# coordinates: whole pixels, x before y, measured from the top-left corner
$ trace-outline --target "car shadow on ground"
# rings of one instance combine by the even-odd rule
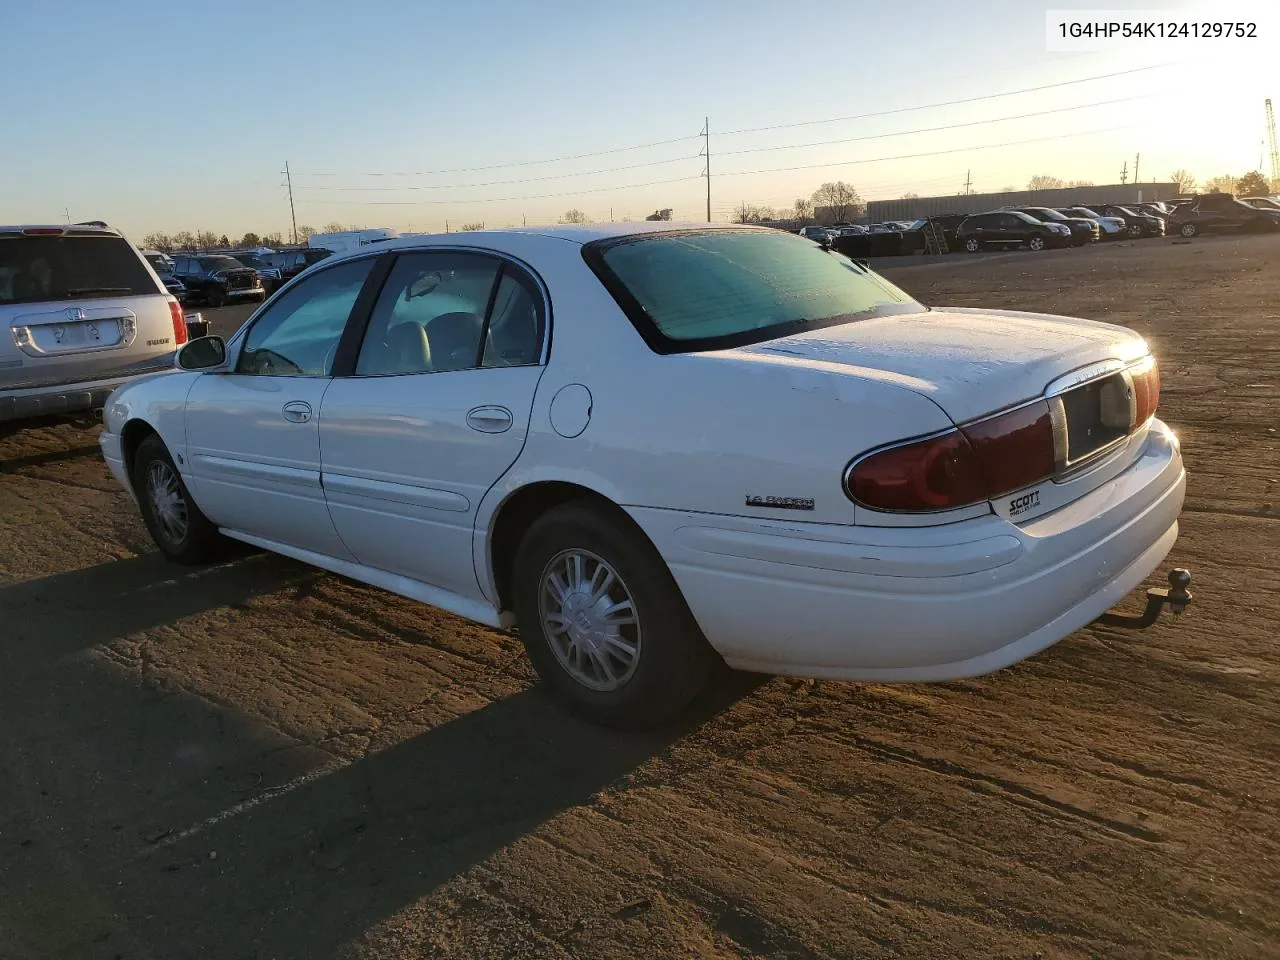
[[[99,654],[99,647],[216,607],[243,603],[258,593],[308,585],[323,573],[264,554],[213,567],[187,569],[150,555],[0,588],[0,726],[0,822],[17,845],[0,863],[0,902],[9,902],[14,944],[33,943],[40,957],[319,958],[333,955],[383,921],[574,805],[583,805],[765,681],[724,670],[681,721],[645,733],[600,728],[572,716],[540,686],[528,688],[352,763],[285,736],[233,703],[216,704],[167,683],[157,684]]]
[[[140,920],[133,932],[165,958],[228,957],[320,958],[333,956],[381,922],[568,809],[586,803],[759,685],[762,678],[725,672],[685,718],[660,730],[641,733],[605,729],[573,717],[540,686],[531,687],[352,764],[319,775],[142,855],[123,884],[132,901],[123,907]]]

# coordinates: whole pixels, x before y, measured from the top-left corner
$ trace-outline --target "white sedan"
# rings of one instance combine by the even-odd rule
[[[1159,371],[1143,339],[1125,327],[1009,311],[928,308],[856,262],[794,235],[772,229],[659,223],[478,232],[393,240],[322,261],[279,290],[229,339],[195,339],[178,352],[176,370],[122,387],[109,398],[101,444],[109,468],[137,501],[158,547],[175,562],[204,562],[225,535],[500,628],[516,627],[539,674],[578,708],[605,722],[651,721],[681,710],[702,686],[717,655],[735,669],[871,681],[938,681],[984,674],[1027,658],[1102,615],[1160,565],[1177,537],[1186,479],[1175,434],[1156,417]]]

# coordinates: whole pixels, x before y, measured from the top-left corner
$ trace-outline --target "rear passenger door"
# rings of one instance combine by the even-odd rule
[[[352,370],[336,378],[325,395],[319,418],[324,488],[332,520],[343,541],[362,564],[428,583],[464,597],[482,598],[473,560],[476,511],[483,497],[519,456],[525,441],[535,389],[543,370],[549,307],[540,284],[523,266],[483,253],[441,249],[398,254],[370,314]]]

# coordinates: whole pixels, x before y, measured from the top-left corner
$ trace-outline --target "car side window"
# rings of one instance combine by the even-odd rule
[[[487,331],[481,366],[486,368],[538,364],[541,358],[545,322],[543,300],[535,283],[521,271],[507,264],[504,268],[494,301]]]
[[[326,377],[330,375],[339,343],[351,312],[374,263],[374,257],[344,263],[319,273],[292,289],[257,318],[245,337],[236,373],[263,376]]]
[[[502,263],[485,255],[462,252],[435,251],[403,254],[397,258],[371,314],[356,365],[356,376],[381,376],[430,373],[472,369],[480,363],[485,318]]]

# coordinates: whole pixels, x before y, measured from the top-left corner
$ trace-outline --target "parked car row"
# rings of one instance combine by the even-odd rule
[[[941,239],[949,252],[1020,248],[1033,250],[1084,245],[1100,241],[1162,237],[1174,232],[1188,238],[1207,233],[1259,231],[1280,229],[1280,202],[1266,196],[1239,200],[1228,194],[1209,194],[1178,199],[1167,203],[1157,201],[1132,204],[1103,203],[1056,208],[1041,206],[1010,207],[974,214],[948,214],[910,221],[886,221],[863,226],[848,224],[803,227],[797,232],[808,238],[829,245],[852,257],[909,255],[933,250]]]
[[[246,299],[262,300],[308,267],[333,254],[330,250],[312,247],[273,251],[267,250],[224,250],[170,255],[159,251],[141,251],[165,284],[168,291],[183,303],[201,301],[212,307]]]

